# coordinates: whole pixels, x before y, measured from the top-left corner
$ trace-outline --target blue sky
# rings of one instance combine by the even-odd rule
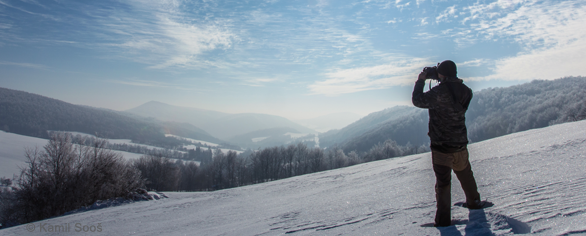
[[[363,115],[397,105],[410,105],[413,84],[422,68],[450,58],[457,63],[459,76],[475,91],[490,87],[503,87],[539,79],[556,79],[560,77],[586,75],[586,1],[557,1],[507,0],[493,1],[369,0],[353,1],[335,0],[175,1],[102,0],[97,1],[39,0],[0,0],[0,86],[39,94],[72,103],[121,110],[129,109],[153,100],[175,105],[208,109],[232,113],[250,112],[280,115],[292,119],[310,118],[336,112],[351,112]]]

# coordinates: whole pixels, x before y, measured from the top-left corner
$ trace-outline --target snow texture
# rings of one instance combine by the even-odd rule
[[[586,120],[513,134],[469,145],[471,161],[482,198],[494,203],[493,207],[477,210],[470,210],[456,205],[452,209],[454,225],[447,227],[423,227],[433,222],[435,211],[434,185],[435,181],[429,153],[367,163],[355,166],[254,185],[212,192],[166,192],[168,198],[157,201],[145,201],[83,212],[36,222],[32,233],[30,224],[1,230],[0,235],[59,235],[64,233],[39,232],[41,224],[55,225],[66,224],[100,225],[102,230],[91,235],[341,235],[508,235],[530,233],[541,235],[561,235],[586,234],[586,176],[584,169],[586,161]],[[457,180],[452,178],[452,202],[464,201],[464,195]]]

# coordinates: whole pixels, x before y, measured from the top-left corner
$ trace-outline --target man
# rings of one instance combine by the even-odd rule
[[[425,69],[420,73],[412,95],[412,102],[416,107],[428,109],[429,113],[429,135],[431,143],[433,169],[436,176],[436,183],[435,187],[437,204],[437,208],[434,226],[451,226],[451,173],[453,169],[466,195],[466,206],[471,209],[481,208],[480,196],[477,190],[477,185],[469,161],[467,131],[465,123],[465,114],[473,95],[471,89],[464,85],[462,80],[458,78],[456,65],[453,61],[447,60],[437,65],[437,74],[440,84],[424,93],[425,80],[428,76]]]

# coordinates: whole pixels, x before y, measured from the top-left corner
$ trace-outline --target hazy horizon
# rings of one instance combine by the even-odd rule
[[[490,87],[504,87],[541,79],[549,80],[570,76],[586,76],[583,56],[586,50],[586,1],[504,0],[482,2],[409,0],[330,1],[326,0],[294,1],[271,0],[248,2],[211,1],[199,2],[177,0],[159,1],[122,1],[112,0],[93,2],[20,0],[0,0],[0,87],[30,92],[71,103],[121,111],[130,109],[151,101],[157,101],[175,106],[196,108],[231,113],[260,113],[281,116],[293,120],[309,119],[340,112],[350,112],[362,116],[398,105],[411,105],[412,86],[422,68],[449,59],[457,63],[459,76],[475,91]]]

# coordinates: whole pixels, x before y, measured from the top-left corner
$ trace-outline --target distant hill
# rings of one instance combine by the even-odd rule
[[[188,123],[201,128],[206,124],[223,117],[230,115],[231,114],[208,110],[195,108],[174,106],[160,102],[155,101],[151,101],[136,107],[125,111],[127,112],[146,117],[152,117],[160,120],[184,123]]]
[[[569,77],[550,81],[537,80],[529,83],[503,88],[491,88],[475,92],[466,115],[469,138],[473,143],[508,134],[571,121],[586,119],[586,77]],[[373,113],[340,130],[326,133],[320,135],[320,147],[338,145],[347,152],[352,151],[366,152],[375,145],[389,139],[396,141],[400,145],[410,145],[415,146],[428,145],[429,141],[427,134],[428,128],[428,119],[427,110],[413,107],[396,107]]]
[[[422,110],[414,107],[402,106],[397,106],[395,107],[386,109],[381,111],[372,113],[345,127],[339,130],[333,130],[319,135],[320,142],[320,146],[327,147],[336,144],[343,144],[362,135],[379,129],[387,123],[393,124],[393,123],[404,120],[410,116],[420,116],[419,114]],[[386,134],[384,136],[393,135],[391,134]]]
[[[190,125],[132,117],[121,112],[105,109],[71,104],[58,100],[22,91],[0,88],[0,129],[8,132],[35,137],[48,138],[47,130],[64,131],[73,131],[97,135],[104,138],[119,139],[130,139],[136,142],[157,145],[171,145],[172,140],[164,136],[164,134],[173,134],[204,141],[217,142],[220,141],[206,132]]]
[[[354,151],[366,152],[375,145],[389,139],[395,141],[398,145],[405,146],[419,146],[424,145],[428,146],[429,140],[427,135],[428,129],[428,116],[426,110],[412,110],[399,117],[383,122],[371,129],[351,139],[350,139],[341,146],[343,150],[347,152]],[[399,107],[403,109],[408,107]]]
[[[189,123],[206,131],[213,136],[225,140],[232,138],[236,136],[259,130],[288,127],[303,133],[317,133],[315,131],[291,121],[283,117],[271,115],[252,113],[230,114],[207,110],[192,108],[172,106],[168,104],[157,102],[149,102],[136,108],[134,108],[126,111],[130,113],[147,117],[152,117],[160,120]]]
[[[354,113],[348,112],[342,112],[340,113],[334,113],[322,116],[316,117],[311,119],[295,120],[294,121],[304,126],[315,130],[319,132],[324,132],[336,129],[340,129],[360,119],[362,116]]]
[[[222,144],[225,142],[211,135],[205,131],[188,123],[184,123],[174,122],[166,121],[168,122],[160,122],[164,130],[163,130],[165,134],[171,134],[182,137],[187,138],[198,140],[205,141],[218,144]]]

